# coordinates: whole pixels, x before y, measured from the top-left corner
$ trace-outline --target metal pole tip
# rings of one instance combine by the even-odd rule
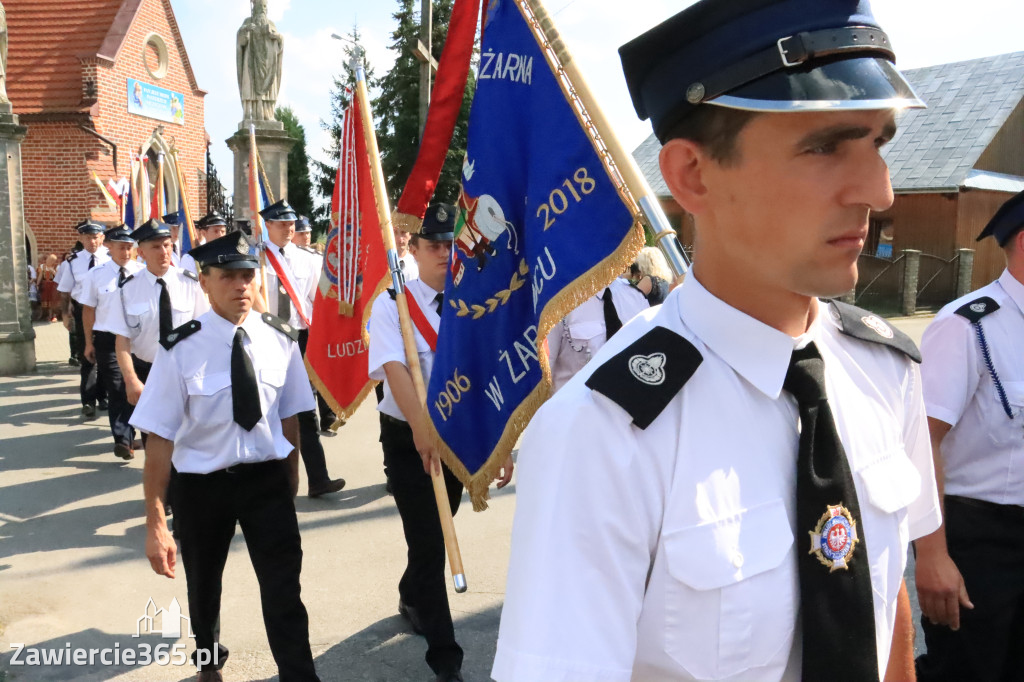
[[[467,588],[467,584],[466,580],[465,575],[460,573],[453,576],[454,585],[456,593],[462,593],[466,592]]]

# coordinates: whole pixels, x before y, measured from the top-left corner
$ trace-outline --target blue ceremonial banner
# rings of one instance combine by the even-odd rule
[[[537,408],[547,397],[551,386],[544,342],[548,330],[577,305],[599,291],[627,268],[643,244],[644,234],[613,183],[591,139],[549,65],[538,38],[513,0],[491,0],[485,22],[475,95],[471,110],[455,237],[435,360],[427,393],[427,410],[440,439],[442,458],[469,489],[475,509],[485,509],[488,485]]]

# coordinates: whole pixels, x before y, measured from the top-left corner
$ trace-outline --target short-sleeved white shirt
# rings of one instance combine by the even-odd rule
[[[187,253],[181,257],[179,266],[184,270],[188,270],[198,275],[199,273],[199,269],[191,253]]]
[[[400,257],[399,261],[402,272],[406,281],[410,281],[419,278],[418,264],[416,261],[414,256],[408,251],[404,256]]]
[[[927,328],[922,339],[924,392],[928,415],[953,426],[941,444],[946,493],[1002,504],[1024,505],[1024,285],[1006,269],[996,281],[945,306]],[[975,326],[955,310],[982,297],[990,297],[1000,308],[979,320],[986,341],[991,361],[1007,399],[1013,418],[1007,416],[982,351]]]
[[[89,271],[82,284],[80,303],[95,309],[94,331],[110,332],[115,328],[119,328],[123,325],[122,312],[118,290],[118,285],[122,279],[120,267],[112,259]],[[128,260],[124,267],[125,277],[137,274],[144,266],[133,260]]]
[[[80,302],[82,284],[89,270],[99,266],[110,259],[108,249],[101,245],[97,249],[94,255],[86,250],[79,251],[75,257],[69,262],[58,282],[58,291],[69,294],[73,300]],[[89,267],[90,260],[94,261],[93,268]]]
[[[181,340],[168,351],[160,347],[141,398],[130,421],[133,427],[175,442],[171,462],[180,473],[207,473],[239,464],[286,458],[293,448],[283,435],[281,420],[301,412],[315,409],[315,402],[297,342],[266,323],[258,313],[250,313],[241,325],[249,337],[243,344],[254,366],[259,386],[262,417],[249,432],[234,422],[231,383],[231,352],[236,326],[211,310],[199,317],[200,330]]]
[[[396,301],[385,291],[377,296],[372,307],[368,328],[370,340],[369,345],[368,370],[370,379],[384,381],[384,397],[377,407],[378,411],[404,421],[408,421],[401,412],[386,380],[384,365],[388,362],[394,361],[408,367],[400,326]],[[420,280],[413,280],[406,283],[406,295],[414,297],[426,320],[435,331],[439,330],[440,318],[437,312],[435,298],[440,293]],[[413,326],[415,339],[424,385],[428,385],[434,359],[434,354],[414,323]]]
[[[131,342],[131,352],[143,361],[154,362],[159,346],[159,307],[160,287],[154,274],[145,267],[120,287],[121,319],[114,315],[110,317],[111,332],[128,338]],[[177,327],[201,315],[210,309],[208,301],[197,280],[176,266],[170,266],[163,277],[171,302],[173,327]]]
[[[844,336],[823,302],[809,331],[796,340],[742,313],[712,295],[691,275],[661,306],[639,314],[604,346],[595,359],[539,410],[526,431],[519,451],[516,507],[506,593],[492,675],[498,682],[659,681],[717,680],[771,682],[800,680],[801,648],[797,555],[808,552],[810,528],[794,527],[798,418],[796,402],[782,387],[793,349],[813,340],[825,361],[827,393],[855,480],[872,582],[879,670],[885,672],[909,541],[937,529],[940,517],[918,368],[894,349]],[[689,340],[704,358],[692,377],[646,430],[639,429],[621,407],[583,383],[596,368],[658,324]]]
[[[556,392],[584,366],[607,341],[603,298],[605,290],[612,289],[612,301],[620,320],[624,324],[649,307],[649,303],[641,292],[624,279],[618,278],[604,290],[583,302],[550,331],[547,338],[549,357],[553,381],[552,391]]]
[[[285,273],[292,285],[307,318],[312,320],[312,309],[322,267],[322,258],[317,254],[312,254],[289,242],[283,249],[268,241],[265,246],[272,251],[282,265]],[[279,293],[281,286],[275,271],[268,261],[266,271],[267,276],[268,310],[276,316],[280,316],[278,312]],[[306,325],[299,316],[292,302],[288,323],[299,329],[305,329]]]

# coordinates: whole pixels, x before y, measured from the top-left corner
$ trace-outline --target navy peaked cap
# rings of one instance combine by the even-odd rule
[[[700,105],[707,103],[750,111],[823,111],[841,109],[886,109],[924,106],[894,65],[895,55],[888,39],[875,20],[867,0],[702,0],[619,48],[625,77],[638,117],[651,120],[655,133],[663,143],[674,126]]]
[[[227,224],[225,218],[215,211],[203,216],[196,224],[197,228],[204,229],[214,226],[226,226]]]
[[[976,241],[980,241],[989,236],[993,236],[1001,247],[1006,245],[1016,232],[1024,227],[1024,190],[1012,197],[1003,204],[978,236]]]
[[[179,216],[177,212],[173,212],[162,216],[162,221],[166,224],[170,226],[174,225],[178,225],[179,221]]]
[[[170,238],[172,236],[170,227],[164,223],[151,218],[133,231],[130,235],[133,240],[140,243],[149,240],[166,237]]]
[[[104,240],[107,242],[118,242],[131,243],[134,241],[131,236],[132,231],[125,224],[121,224],[109,229],[104,232]]]
[[[75,228],[78,233],[83,234],[98,234],[103,233],[106,229],[105,225],[86,219],[79,223]]]
[[[259,260],[252,252],[252,246],[244,234],[240,232],[233,232],[193,248],[190,252],[197,263],[202,267],[215,267],[225,269],[254,269],[259,267]]]
[[[260,215],[267,221],[296,221],[298,216],[292,207],[288,203],[286,199],[282,199],[275,203],[260,211]]]
[[[299,215],[296,220],[295,231],[304,233],[305,232],[311,232],[311,226],[308,218],[303,215]]]
[[[454,239],[454,233],[457,211],[454,206],[444,203],[434,203],[427,208],[419,235],[420,238],[435,241],[450,241]]]

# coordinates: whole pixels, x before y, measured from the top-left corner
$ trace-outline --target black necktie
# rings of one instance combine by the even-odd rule
[[[278,294],[278,316],[286,321],[290,320],[291,312],[291,302],[284,285],[283,277],[279,283]],[[283,264],[287,262],[285,258],[284,247],[279,248]]]
[[[124,279],[126,272],[125,268],[122,266],[120,266],[119,269],[118,286],[120,286],[124,280]]]
[[[602,294],[606,332],[606,339],[610,339],[622,326],[622,323],[615,308],[612,297],[611,287],[607,287]]]
[[[443,293],[438,293],[433,299],[436,304],[436,309],[439,316],[441,315],[443,303],[444,298]]]
[[[161,289],[159,297],[159,337],[162,344],[167,337],[173,330],[173,322],[170,298],[165,282],[162,278],[157,278],[156,282],[158,283]]]
[[[96,263],[96,259],[95,254],[91,254],[88,266],[88,268],[86,268],[90,270],[94,268]]]
[[[231,364],[231,374],[233,413],[233,420],[249,432],[258,423],[262,416],[259,393],[255,372],[251,360],[242,345],[247,334],[240,326],[235,332],[232,345]]]
[[[862,519],[852,474],[828,403],[824,380],[824,362],[814,343],[793,353],[783,388],[797,399],[801,424],[797,468],[797,549],[803,636],[803,681],[864,682],[879,680],[877,660],[872,586]],[[808,531],[810,535],[810,552],[806,548]]]

